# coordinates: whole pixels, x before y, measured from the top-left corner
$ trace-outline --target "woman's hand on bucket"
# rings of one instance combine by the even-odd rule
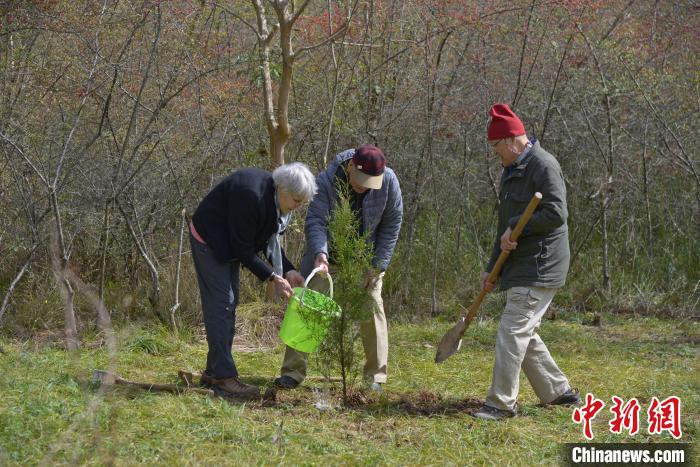
[[[291,286],[287,280],[281,276],[277,275],[278,274],[273,274],[272,280],[275,286],[276,295],[281,297],[288,298],[293,295],[293,290]]]

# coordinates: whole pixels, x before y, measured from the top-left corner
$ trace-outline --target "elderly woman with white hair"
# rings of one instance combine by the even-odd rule
[[[260,169],[250,168],[238,170],[227,177],[208,193],[199,205],[190,223],[190,243],[201,296],[204,321],[208,344],[207,364],[201,379],[202,386],[211,387],[220,396],[257,399],[260,395],[259,387],[241,382],[231,351],[235,326],[235,312],[239,299],[239,274],[241,264],[262,281],[272,281],[279,296],[291,297],[294,287],[303,286],[303,278],[288,259],[280,245],[279,237],[288,225],[293,211],[312,199],[317,190],[315,179],[307,166],[301,163],[291,163],[279,167],[271,173]],[[263,250],[270,264],[262,260],[257,254]]]

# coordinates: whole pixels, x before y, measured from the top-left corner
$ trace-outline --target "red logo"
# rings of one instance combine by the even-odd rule
[[[679,439],[682,434],[680,426],[680,398],[672,396],[661,402],[655,397],[652,397],[651,403],[647,412],[648,418],[648,434],[659,434],[667,430],[675,439]]]
[[[629,431],[629,435],[633,436],[639,432],[639,417],[640,405],[637,399],[635,398],[630,399],[623,407],[623,400],[617,396],[613,396],[612,399],[614,403],[610,410],[616,417],[609,422],[610,432],[615,433],[621,433],[623,428]]]
[[[593,435],[591,426],[591,422],[595,417],[603,408],[606,405],[601,400],[597,399],[591,394],[587,392],[586,397],[586,403],[584,407],[574,409],[572,415],[572,419],[575,423],[579,424],[583,422],[584,426],[583,431],[585,437],[589,440],[593,440]]]
[[[682,437],[681,424],[681,399],[672,395],[661,402],[657,397],[652,397],[647,412],[648,434],[661,434],[665,431],[672,435],[676,440]],[[639,401],[634,397],[625,403],[623,399],[617,396],[612,396],[613,404],[609,411],[615,416],[608,422],[611,433],[621,434],[625,430],[632,436],[636,435],[640,429],[639,415],[641,408]],[[585,403],[582,407],[573,409],[572,420],[577,424],[583,424],[583,434],[587,440],[593,440],[592,421],[604,407],[605,403],[588,392],[585,399]]]

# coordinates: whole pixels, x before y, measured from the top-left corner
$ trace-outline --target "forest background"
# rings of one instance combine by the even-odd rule
[[[494,243],[500,165],[485,141],[488,110],[494,102],[509,102],[534,137],[559,160],[567,182],[572,261],[567,285],[559,291],[539,332],[574,386],[608,404],[593,424],[596,442],[669,442],[672,435],[649,431],[646,412],[640,414],[640,434],[610,432],[612,397],[637,398],[645,412],[654,398],[679,397],[681,442],[694,443],[699,431],[700,185],[700,62],[700,6],[696,1],[486,0],[95,0],[0,0],[0,374],[0,465],[186,464],[561,465],[563,443],[585,440],[568,407],[543,407],[524,379],[519,389],[520,416],[504,423],[485,423],[468,416],[482,405],[491,379],[497,320],[503,308],[503,294],[491,294],[468,331],[462,350],[440,366],[434,363],[435,344],[478,293],[478,278]],[[207,349],[185,227],[200,200],[222,177],[243,166],[271,169],[283,162],[303,161],[317,174],[337,152],[364,143],[380,145],[401,183],[406,214],[396,252],[384,280],[384,300],[390,328],[390,377],[381,395],[358,389],[341,409],[334,389],[310,377],[299,390],[276,393],[275,399],[240,404],[195,394],[173,395],[99,387],[90,379],[95,369],[111,370],[135,382],[176,383],[178,369],[201,371]],[[276,335],[284,305],[267,303],[261,282],[244,271],[234,347],[237,363],[246,381],[269,388],[285,351]],[[297,264],[302,253],[304,212],[298,212],[286,236],[287,253]],[[310,375],[320,374],[318,358],[310,359]]]
[[[0,3],[0,331],[7,336],[27,337],[48,332],[72,349],[102,321],[160,320],[171,326],[198,327],[201,320],[194,275],[186,246],[181,248],[181,231],[202,197],[223,177],[239,167],[254,166],[270,169],[282,162],[303,161],[317,174],[337,152],[369,142],[382,148],[401,182],[406,210],[398,247],[385,281],[385,300],[390,319],[420,322],[439,316],[454,319],[477,293],[477,279],[490,251],[495,233],[499,164],[484,140],[489,108],[495,102],[509,102],[522,119],[529,134],[560,160],[567,183],[572,264],[567,285],[558,296],[552,311],[588,312],[595,321],[604,313],[663,316],[681,320],[697,319],[700,300],[700,79],[698,63],[700,5],[691,1],[535,1],[397,0],[265,2],[259,1],[33,1]],[[288,255],[298,263],[303,247],[303,213],[296,215],[286,238]],[[255,278],[244,274],[242,303],[262,301],[263,291]]]

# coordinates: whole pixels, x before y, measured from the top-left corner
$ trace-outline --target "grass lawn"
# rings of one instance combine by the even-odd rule
[[[278,392],[276,402],[241,404],[195,394],[178,395],[121,389],[102,391],[89,382],[92,369],[110,367],[110,357],[104,347],[88,342],[74,357],[54,346],[0,339],[4,353],[0,354],[0,465],[65,464],[295,464],[525,465],[562,463],[561,443],[583,441],[582,426],[572,423],[570,407],[541,408],[524,376],[521,380],[520,417],[497,423],[478,421],[468,415],[482,402],[490,383],[496,322],[489,320],[468,330],[462,350],[440,366],[433,363],[436,342],[453,323],[439,322],[416,325],[393,324],[390,329],[390,375],[383,394],[356,391],[350,407],[321,412],[314,406],[321,383],[311,382],[294,391]],[[700,423],[700,325],[696,322],[680,322],[638,317],[605,317],[603,327],[584,326],[575,316],[544,322],[540,333],[573,386],[604,401],[606,406],[593,421],[594,441],[673,442],[669,433],[648,436],[646,414],[651,398],[681,397],[682,442],[696,442]],[[112,359],[114,371],[128,380],[175,383],[178,368],[200,371],[206,356],[206,344],[196,337],[176,338],[161,329],[149,330],[131,326],[118,329],[120,349]],[[283,348],[279,345],[271,351],[236,353],[239,370],[246,380],[268,385],[278,372]],[[609,433],[611,396],[640,400],[640,433],[634,437]],[[693,455],[696,465],[700,458],[697,446]],[[311,373],[319,374],[312,364]]]

